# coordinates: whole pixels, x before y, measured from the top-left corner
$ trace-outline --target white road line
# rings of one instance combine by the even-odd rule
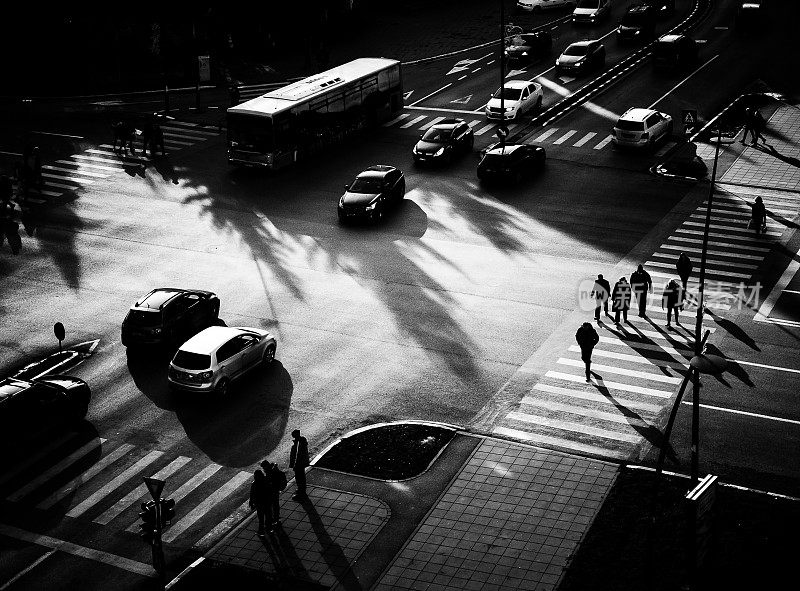
[[[719,53],[708,60],[697,68],[682,80],[674,86],[666,93],[659,98],[647,108],[653,109],[656,105],[668,96],[679,87],[704,68],[708,65],[713,61],[719,57]]]
[[[613,431],[581,424],[576,422],[559,420],[554,418],[517,412],[509,412],[504,419],[508,420],[512,420],[573,433],[580,433],[586,435],[630,443],[638,443],[641,439],[640,435]]]
[[[796,290],[784,289],[781,291],[784,293],[795,294],[800,295],[800,291]]]
[[[85,138],[83,136],[64,134],[51,132],[39,131],[32,131],[31,133],[35,134],[69,138],[81,140]]]
[[[766,297],[756,313],[755,321],[769,316],[782,292],[787,286],[800,268],[800,261],[795,256],[787,266],[785,270],[770,292]]]
[[[527,406],[533,406],[547,409],[554,412],[573,414],[577,415],[625,425],[629,426],[634,425],[640,427],[649,427],[648,423],[641,418],[627,417],[619,411],[615,412],[609,412],[589,407],[578,406],[571,404],[565,404],[549,400],[534,398],[527,395],[521,402]],[[509,413],[509,418],[516,413]],[[625,434],[627,439],[632,436]],[[639,441],[636,437],[633,442]],[[519,412],[519,414],[528,414]]]
[[[93,162],[100,162],[119,165],[117,166],[121,166],[124,164],[118,159],[104,158],[97,156],[88,155],[80,154],[75,154],[70,156],[71,158],[79,160],[87,160]],[[117,168],[114,170],[124,170],[124,168]]]
[[[574,142],[573,147],[580,147],[587,143],[592,138],[598,134],[595,132],[588,132],[579,140],[575,143]]]
[[[421,102],[442,91],[452,85],[452,83],[448,83],[442,87],[423,97],[416,101],[410,105],[408,106],[412,107],[415,106]]]
[[[473,128],[478,125],[484,123],[484,121],[482,120],[473,120],[468,123],[468,124],[470,128]]]
[[[0,587],[0,591],[3,591],[9,587],[14,583],[55,553],[56,549],[51,549],[35,560],[25,568],[9,579],[2,585]]]
[[[614,397],[613,399],[596,391],[587,391],[565,388],[541,383],[537,383],[533,389],[552,394],[593,402],[605,404],[618,404],[632,409],[636,409],[653,414],[659,413],[662,409],[661,405],[653,404],[636,400]],[[522,398],[522,403],[528,404],[528,399],[533,397],[529,394]]]
[[[612,135],[608,135],[600,142],[596,145],[595,145],[593,149],[598,150],[599,150],[605,147],[608,143],[612,141]]]
[[[88,184],[93,184],[95,181],[88,179],[75,177],[48,173],[42,173],[42,177],[69,181],[81,184],[81,185]]]
[[[87,482],[96,476],[103,470],[121,458],[135,446],[126,443],[121,445],[102,458],[88,469],[39,503],[36,508],[45,509],[49,509],[74,492],[78,487]]]
[[[728,240],[734,240],[740,243],[755,244],[764,244],[763,239],[757,238],[750,236],[736,236],[726,233],[721,233],[709,232],[709,237],[714,238],[724,238]],[[668,239],[678,239],[677,234],[686,234],[696,236],[701,236],[705,233],[700,230],[696,230],[680,227],[675,230],[675,234],[671,235]]]
[[[550,128],[543,133],[541,134],[532,141],[534,142],[541,142],[545,140],[558,131],[559,128]]]
[[[718,259],[713,259],[709,258],[707,261],[707,267],[706,271],[708,272],[709,268],[718,267],[729,267],[744,270],[746,269],[751,270],[759,269],[759,265],[743,263],[735,263]],[[674,268],[674,253],[663,253],[657,252],[652,256],[663,257],[671,260],[666,263],[661,262],[657,264],[653,263],[656,266],[661,267]],[[725,270],[719,270],[722,272],[728,272]],[[764,260],[762,256],[760,260]]]
[[[746,416],[779,422],[783,422],[796,425],[800,425],[800,421],[786,418],[778,417],[745,411],[721,407],[701,403],[699,407],[733,414],[745,415]],[[682,404],[691,405],[693,401],[682,401]]]
[[[163,451],[153,450],[118,475],[101,488],[71,509],[65,513],[67,516],[75,518],[78,517],[87,511],[99,501],[107,496],[132,477],[147,466],[163,455]]]
[[[139,500],[148,492],[146,485],[142,483],[94,520],[94,522],[102,525],[106,525]],[[179,456],[164,468],[152,476],[154,478],[164,480],[170,477],[192,459],[184,456]]]
[[[445,119],[445,117],[441,116],[440,116],[434,118],[430,121],[419,128],[421,130],[426,130],[441,121]]]
[[[679,362],[655,359],[643,356],[643,354],[635,355],[623,353],[618,353],[601,349],[596,347],[593,351],[593,356],[601,357],[640,364],[649,365],[656,367],[665,367],[678,370],[682,370],[688,367],[688,361],[684,363]],[[568,350],[571,352],[580,353],[580,347],[576,345],[571,345]]]
[[[765,241],[765,235],[756,235],[754,231],[745,227],[744,225],[736,225],[717,223],[710,223],[708,227],[738,234],[745,234],[757,240]],[[704,222],[684,221],[682,226],[703,227],[705,226]],[[781,235],[781,232],[778,232],[768,229],[766,233],[768,235],[777,237]]]
[[[564,439],[503,427],[494,427],[493,433],[499,435],[519,440],[522,440],[534,443],[569,449],[582,453],[586,453],[595,456],[606,457],[610,457],[622,460],[628,459],[630,454],[620,450],[603,448],[570,440]]]
[[[227,497],[252,477],[251,473],[242,471],[237,474],[199,504],[191,511],[171,526],[162,537],[163,541],[169,543],[173,541],[207,513],[209,509]]]
[[[18,489],[13,493],[7,496],[8,501],[18,501],[32,491],[37,488],[42,484],[49,481],[56,475],[107,441],[108,440],[100,438],[87,443],[50,468],[43,472],[37,477]]]
[[[481,135],[490,130],[496,127],[496,123],[491,123],[479,129],[474,131],[474,135]]]
[[[667,399],[672,396],[672,392],[660,390],[628,384],[613,382],[601,379],[595,377],[593,383],[595,387],[599,386],[609,390],[616,390]],[[585,384],[585,378],[581,376],[554,371],[547,371],[544,377]],[[591,387],[592,383],[587,386]]]
[[[47,181],[46,183],[45,181],[45,186],[53,187],[70,190],[74,190],[78,188],[78,186],[76,185],[70,185],[51,181]]]
[[[383,124],[384,127],[389,127],[399,122],[408,117],[409,117],[409,113],[402,113],[393,119],[384,123]]]
[[[165,139],[165,147],[170,147],[174,149],[186,147],[194,145],[197,141],[183,141],[170,138]]]
[[[162,135],[166,138],[176,138],[180,140],[186,140],[191,142],[189,143],[193,143],[201,141],[207,141],[208,137],[202,135],[198,135],[193,132],[184,132],[182,129],[180,132],[176,132],[164,131]]]
[[[730,271],[716,270],[712,268],[706,268],[706,278],[713,277],[736,278],[747,280],[752,276],[752,273],[739,273]],[[651,267],[661,267],[674,268],[674,264],[668,263],[660,263],[656,261],[647,261],[644,266]],[[658,275],[659,277],[670,278],[675,278],[675,273],[670,274],[666,273],[658,273],[654,271],[651,271],[651,275]]]
[[[12,526],[0,523],[0,534],[12,538],[70,554],[105,564],[144,576],[155,577],[156,575],[152,566],[120,556],[57,539],[52,537],[28,532]]]
[[[577,133],[577,131],[573,130],[569,130],[556,140],[552,143],[555,145],[563,143],[565,141]]]
[[[423,115],[415,118],[404,124],[399,127],[402,128],[407,128],[412,126],[422,120],[426,118],[428,116]]]
[[[711,246],[720,246],[734,248],[741,248],[750,251],[762,252],[767,253],[773,249],[760,246],[754,246],[754,244],[762,244],[755,241],[742,239],[742,242],[749,242],[749,244],[709,240],[707,244]],[[700,237],[685,237],[672,235],[666,240],[670,241],[694,244],[702,244],[704,240]]]
[[[75,435],[73,433],[67,433],[51,441],[46,445],[40,449],[34,454],[26,455],[23,461],[15,465],[13,469],[8,469],[4,470],[4,474],[0,477],[0,485],[4,484],[12,479],[22,472],[42,459],[55,449],[59,447]]]
[[[738,364],[743,365],[753,366],[767,369],[771,369],[775,370],[800,374],[800,369],[787,368],[783,367],[769,365],[739,360],[730,360]]]
[[[634,350],[644,350],[668,354],[674,359],[678,361],[692,357],[693,353],[689,345],[681,344],[677,344],[685,349],[684,353],[668,345],[662,345],[638,342],[631,340],[614,337],[600,336],[601,343],[628,347]]]
[[[663,383],[676,384],[682,380],[682,377],[676,376],[672,376],[622,368],[608,365],[592,363],[592,370],[596,372],[604,372]],[[584,365],[583,361],[564,358],[560,358],[556,361],[559,364],[583,369]]]
[[[739,213],[743,212],[751,216],[751,208],[746,204],[738,203],[721,203],[716,198],[711,211],[730,211]],[[797,208],[789,208],[781,207],[782,204],[772,204],[765,201],[765,205],[768,206],[767,211],[769,213],[777,213],[788,216],[793,216],[798,213]],[[700,206],[697,211],[706,212],[706,205],[704,201],[701,208]]]
[[[110,175],[105,174],[86,171],[75,168],[67,168],[49,165],[43,165],[41,169],[53,171],[57,171],[69,173],[76,173],[95,178],[99,178],[101,179],[106,178]],[[71,164],[75,165],[76,167],[81,165],[78,163],[72,162]]]
[[[459,78],[458,77],[458,81],[461,81],[465,79],[466,77],[467,79],[467,75],[464,75]]]
[[[57,160],[56,163],[65,164],[69,164],[79,166],[79,172],[81,168],[89,168],[108,171],[115,172],[120,172],[125,170],[120,167],[113,167],[102,165],[80,162],[64,160]]]

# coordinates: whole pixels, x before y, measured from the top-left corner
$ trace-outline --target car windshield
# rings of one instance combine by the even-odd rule
[[[160,310],[130,310],[126,321],[132,325],[143,327],[151,327],[160,326],[162,323],[162,316]]]
[[[512,88],[504,87],[494,93],[493,98],[502,98],[506,100],[519,100],[523,89],[516,88]]]
[[[564,50],[564,55],[571,56],[582,56],[588,53],[589,45],[571,45]]]
[[[636,27],[641,26],[645,24],[647,20],[645,14],[638,12],[629,12],[624,15],[621,24],[624,26],[632,27]]]
[[[369,194],[381,192],[382,182],[381,178],[370,177],[357,177],[348,190],[351,192],[358,193],[365,193]]]
[[[25,389],[28,385],[27,383],[15,381],[8,380],[6,381],[0,382],[0,402],[6,398],[14,395],[18,392]]]
[[[437,142],[442,142],[446,141],[451,137],[452,129],[450,128],[437,128],[433,127],[428,129],[422,138],[424,141]]]
[[[190,370],[201,370],[209,368],[211,364],[211,359],[209,355],[188,352],[179,350],[176,354],[173,360],[173,364],[179,367]]]
[[[577,6],[579,8],[595,9],[599,8],[601,0],[580,0]]]
[[[617,123],[616,128],[626,131],[643,131],[645,127],[644,122],[620,119]]]

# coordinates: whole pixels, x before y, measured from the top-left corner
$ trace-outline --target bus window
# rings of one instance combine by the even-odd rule
[[[229,143],[239,149],[263,152],[272,150],[274,147],[272,122],[270,118],[263,117],[259,118],[236,114],[229,114],[227,121]]]

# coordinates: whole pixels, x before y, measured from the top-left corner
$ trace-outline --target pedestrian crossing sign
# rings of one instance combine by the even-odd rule
[[[698,120],[697,110],[693,109],[689,110],[682,110],[682,120],[684,127],[685,133],[691,133],[696,128]]]

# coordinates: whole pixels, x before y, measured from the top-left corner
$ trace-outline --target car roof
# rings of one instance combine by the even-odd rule
[[[648,12],[652,10],[652,8],[650,5],[642,4],[633,5],[627,8],[627,13],[644,12]]]
[[[0,381],[0,403],[1,403],[9,399],[18,393],[29,388],[32,384],[31,382],[20,380],[13,378],[6,378]]]
[[[178,295],[187,291],[179,288],[155,288],[144,297],[135,303],[135,307],[140,308],[147,308],[155,310],[160,310],[168,302]]]
[[[456,118],[452,118],[450,119],[446,119],[439,122],[430,127],[432,128],[451,128],[455,126],[466,122],[462,119]]]
[[[536,83],[531,81],[514,79],[516,80],[509,80],[505,82],[503,86],[506,88],[520,89]]]
[[[587,46],[589,45],[597,42],[597,40],[581,40],[583,41],[578,41],[570,44],[568,47],[583,46]]]
[[[652,109],[642,108],[630,108],[619,118],[624,120],[641,122],[656,111]]]
[[[486,152],[486,154],[497,155],[511,154],[521,147],[526,144],[506,144],[504,147],[498,146],[495,147]]]
[[[658,41],[662,42],[673,43],[684,37],[684,35],[676,34],[666,34],[659,38]]]
[[[235,336],[242,334],[244,332],[241,328],[222,326],[212,326],[205,329],[191,338],[182,345],[179,350],[187,352],[202,354],[210,354],[223,344]]]

